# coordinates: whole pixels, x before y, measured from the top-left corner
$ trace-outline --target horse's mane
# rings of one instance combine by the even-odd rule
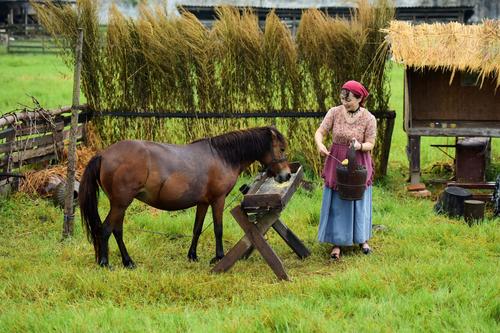
[[[269,127],[261,127],[244,130],[239,130],[227,133],[214,137],[202,139],[197,141],[207,140],[212,148],[218,153],[221,158],[231,165],[235,166],[245,161],[252,161],[260,159],[265,152],[269,151],[272,147],[272,134],[274,133],[279,141],[285,144],[286,141],[284,137],[276,128],[267,126]]]

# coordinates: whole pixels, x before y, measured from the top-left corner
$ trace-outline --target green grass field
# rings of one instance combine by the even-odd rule
[[[63,212],[49,201],[20,194],[0,201],[0,332],[108,332],[169,332],[173,331],[212,332],[256,332],[267,331],[290,332],[386,331],[393,332],[423,331],[498,332],[500,324],[500,278],[498,273],[500,230],[498,220],[488,219],[479,225],[469,227],[461,220],[452,220],[432,213],[433,201],[409,198],[404,191],[407,168],[405,150],[406,138],[402,128],[402,69],[396,66],[391,73],[392,98],[391,105],[398,113],[391,150],[388,178],[374,186],[374,223],[386,226],[386,230],[374,232],[371,242],[375,254],[367,257],[354,250],[347,250],[340,262],[333,263],[328,260],[329,246],[317,243],[316,237],[321,199],[321,187],[318,178],[310,179],[318,185],[312,193],[299,189],[282,215],[283,219],[311,250],[312,256],[300,261],[272,230],[268,235],[269,241],[283,261],[292,280],[280,283],[258,253],[223,275],[211,275],[209,261],[215,250],[212,227],[202,234],[199,247],[200,263],[191,263],[186,260],[195,211],[163,212],[135,202],[127,212],[124,236],[128,249],[139,268],[133,271],[123,270],[115,241],[110,239],[110,258],[114,270],[101,269],[95,266],[92,246],[85,239],[77,216],[75,236],[69,241],[61,242]],[[0,78],[4,83],[0,93],[0,113],[15,109],[19,103],[31,105],[25,94],[33,95],[47,108],[71,104],[71,72],[54,56],[17,56],[0,54]],[[438,163],[449,162],[443,154],[428,147],[429,143],[446,142],[447,138],[424,138],[422,142],[422,160],[425,171]],[[242,232],[227,210],[225,214],[224,244],[226,252],[242,236]],[[494,140],[492,174],[500,164],[499,142]],[[227,200],[227,206],[232,207],[242,198],[234,190]],[[107,200],[100,198],[101,217],[106,213]],[[424,173],[424,180],[448,175]],[[166,235],[146,233],[138,229],[155,230]],[[252,179],[243,176],[235,188]],[[205,227],[212,219],[207,217]]]

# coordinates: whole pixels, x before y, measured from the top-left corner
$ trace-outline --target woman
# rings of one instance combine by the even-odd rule
[[[368,110],[363,107],[369,94],[365,87],[357,81],[348,81],[342,87],[340,98],[343,104],[330,109],[315,134],[315,140],[319,153],[323,156],[327,156],[324,169],[322,174],[325,184],[322,203],[318,236],[318,241],[333,244],[331,257],[334,261],[340,258],[341,250],[340,246],[350,246],[358,243],[363,253],[368,254],[372,252],[368,242],[371,235],[372,217],[372,184],[374,169],[370,153],[374,146],[376,135],[376,119]],[[339,194],[336,189],[336,168],[339,162],[346,159],[348,150],[353,143],[356,153],[357,164],[362,164],[367,170],[367,176],[366,188],[362,199],[357,201],[348,201],[340,199]],[[329,151],[322,142],[330,131],[333,136],[333,143]]]

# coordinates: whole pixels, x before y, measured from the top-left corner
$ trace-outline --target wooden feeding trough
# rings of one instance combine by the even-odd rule
[[[405,22],[393,21],[388,31],[388,37],[394,60],[403,63],[405,67],[404,98],[404,128],[408,136],[408,149],[410,169],[410,180],[412,184],[420,183],[420,136],[438,136],[455,137],[457,142],[453,147],[457,148],[456,170],[460,176],[466,168],[478,166],[485,169],[485,163],[481,163],[481,156],[476,156],[474,145],[461,145],[459,137],[500,137],[500,76],[499,21],[491,20],[479,25],[463,25],[458,23],[438,24],[423,24],[415,26]],[[479,177],[484,176],[484,170],[474,170]],[[469,155],[474,155],[475,160],[469,160]]]
[[[280,214],[298,187],[303,177],[303,170],[299,163],[290,163],[292,175],[289,181],[280,184],[264,174],[259,175],[250,186],[241,203],[230,212],[246,234],[218,263],[211,271],[216,272],[224,272],[230,269],[239,259],[250,256],[254,249],[258,250],[279,279],[285,280],[289,279],[281,260],[267,242],[264,236],[271,227],[275,230],[292,250],[302,259],[309,256],[310,252],[301,241],[283,222],[280,218]]]

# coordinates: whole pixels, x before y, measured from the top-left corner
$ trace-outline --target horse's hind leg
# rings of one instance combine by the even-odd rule
[[[109,265],[108,252],[108,241],[112,231],[112,227],[109,221],[110,221],[111,211],[110,212],[102,225],[100,232],[99,243],[100,241],[99,248],[99,253],[98,264],[102,267],[108,267]]]
[[[197,207],[194,227],[193,230],[193,236],[191,245],[188,254],[188,259],[191,261],[198,261],[197,252],[197,246],[199,238],[201,234],[204,221],[208,208],[208,204],[199,204]]]
[[[123,266],[130,268],[136,267],[129,255],[123,241],[123,221],[125,213],[126,207],[123,207],[112,205],[110,211],[103,224],[101,235],[101,248],[99,261],[99,265],[104,266],[109,266],[108,251],[108,241],[112,232],[115,237],[122,257]]]
[[[113,234],[115,238],[121,254],[123,266],[127,268],[132,269],[136,267],[135,264],[129,255],[125,245],[123,241],[123,216],[122,216],[120,224],[115,226],[113,230]]]

